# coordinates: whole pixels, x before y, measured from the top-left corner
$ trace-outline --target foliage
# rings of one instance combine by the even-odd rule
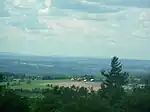
[[[0,82],[3,82],[5,78],[4,74],[0,73]]]
[[[122,66],[117,57],[113,57],[111,61],[111,67],[109,71],[102,71],[102,73],[105,78],[105,79],[102,85],[102,89],[97,90],[99,91],[88,90],[87,88],[81,87],[72,86],[70,87],[58,87],[60,86],[47,85],[47,88],[45,89],[36,88],[31,90],[27,89],[11,89],[7,88],[4,86],[0,86],[0,112],[149,112],[150,108],[150,82],[148,77],[145,83],[146,84],[142,88],[138,87],[133,88],[132,91],[128,91],[126,92],[123,87],[125,85],[128,83],[128,73],[122,71]],[[33,84],[29,85],[28,85],[31,80],[37,78],[35,77],[28,77],[27,80],[28,84],[26,85],[30,86]],[[5,79],[4,75],[0,75],[1,83]],[[83,76],[90,79],[93,76]],[[26,77],[22,76],[21,79],[25,79]],[[45,79],[49,78],[46,75]],[[132,78],[129,80],[131,81],[134,79]],[[17,77],[14,74],[13,77]],[[6,85],[9,86],[9,84]],[[34,82],[33,80],[32,83]]]
[[[31,84],[31,80],[29,80],[31,79],[27,80],[26,84],[27,82],[27,84]]]
[[[113,57],[112,61],[111,62],[111,67],[110,72],[109,70],[107,74],[105,71],[105,70],[100,73],[104,76],[105,76],[106,80],[104,81],[104,85],[108,87],[109,88],[120,88],[124,85],[128,83],[128,76],[129,76],[127,72],[123,72],[122,70],[122,66],[120,62],[119,63],[119,58],[117,57]]]
[[[5,90],[4,92],[3,90],[3,94],[1,91],[0,98],[0,111],[3,112],[27,112],[31,111],[29,109],[28,101],[27,98],[23,97],[20,96],[14,93],[13,91]]]

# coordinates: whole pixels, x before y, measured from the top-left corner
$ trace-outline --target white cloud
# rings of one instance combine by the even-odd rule
[[[23,6],[29,7],[26,9],[19,9],[10,4],[8,5],[11,10],[11,15],[9,18],[0,20],[1,33],[0,40],[0,51],[7,51],[22,52],[37,53],[41,55],[53,55],[86,56],[109,57],[115,55],[125,58],[142,58],[147,59],[150,54],[148,47],[150,47],[150,31],[148,30],[150,27],[150,16],[148,15],[150,12],[150,8],[145,4],[146,0],[143,1],[143,7],[139,6],[139,0],[128,1],[124,2],[120,0],[59,0],[45,1],[49,5],[43,7],[44,1],[42,2],[39,0],[30,0],[27,2],[21,2]],[[16,31],[12,31],[13,28]],[[44,11],[47,13],[42,13]],[[131,2],[131,5],[128,4]]]

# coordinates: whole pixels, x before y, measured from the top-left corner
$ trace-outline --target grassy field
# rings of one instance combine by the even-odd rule
[[[17,82],[15,81],[10,83],[10,84],[9,88],[14,89],[22,89],[20,88],[24,89],[28,89],[41,88],[47,88],[47,86],[45,85],[49,84],[61,86],[66,86],[64,87],[68,86],[72,86],[73,85],[81,87],[83,86],[84,87],[88,87],[86,88],[93,86],[94,89],[96,90],[100,88],[100,83],[92,82],[86,82],[86,83],[82,81],[81,82],[68,80],[33,80],[32,79],[31,84],[27,84],[25,80],[25,82],[21,82],[20,85],[15,85],[11,86],[11,84]]]
[[[25,82],[21,82],[20,85],[10,86],[9,87],[13,89],[20,89],[20,88],[24,89],[28,89],[41,88],[47,88],[45,87],[47,86],[42,84],[49,83],[53,83],[62,82],[62,80],[32,80],[31,83],[32,84],[27,84],[25,80]],[[67,80],[63,80],[63,81],[67,82]],[[15,83],[16,82],[12,82],[10,83]],[[10,84],[10,85],[11,85],[12,84]]]

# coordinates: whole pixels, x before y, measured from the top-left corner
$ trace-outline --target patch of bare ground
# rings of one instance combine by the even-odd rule
[[[100,84],[101,86],[101,83],[93,82],[86,82],[80,81],[82,82],[74,81],[70,81],[64,82],[66,81],[62,82],[64,81],[60,82],[56,82],[48,83],[44,83],[40,84],[46,86],[47,84],[52,85],[50,84],[60,86],[69,87],[73,85],[80,87],[84,87],[88,88],[93,87],[93,90],[97,90],[101,88]]]

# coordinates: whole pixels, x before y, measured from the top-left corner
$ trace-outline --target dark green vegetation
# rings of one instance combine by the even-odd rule
[[[87,88],[74,86],[68,87],[48,85],[47,84],[48,88],[36,88],[31,90],[25,89],[13,89],[9,88],[11,80],[14,80],[14,76],[17,80],[17,76],[21,80],[17,82],[20,83],[24,82],[24,79],[27,85],[31,85],[33,80],[38,77],[32,76],[31,76],[27,78],[24,78],[28,76],[20,75],[20,76],[12,74],[12,76],[9,75],[5,73],[1,73],[0,76],[0,81],[2,82],[6,82],[8,83],[3,83],[0,87],[0,112],[149,112],[150,108],[150,78],[146,76],[144,77],[140,77],[142,80],[136,80],[139,78],[131,77],[129,73],[125,72],[122,70],[122,66],[117,57],[114,57],[111,62],[110,68],[108,71],[102,70],[101,73],[104,77],[104,80],[102,84],[100,89],[97,91],[95,91],[91,88],[89,91]],[[132,89],[126,91],[123,87],[127,85],[128,84],[134,85]],[[136,85],[141,83],[145,84],[141,87],[139,87]],[[8,82],[9,79],[9,83]]]

